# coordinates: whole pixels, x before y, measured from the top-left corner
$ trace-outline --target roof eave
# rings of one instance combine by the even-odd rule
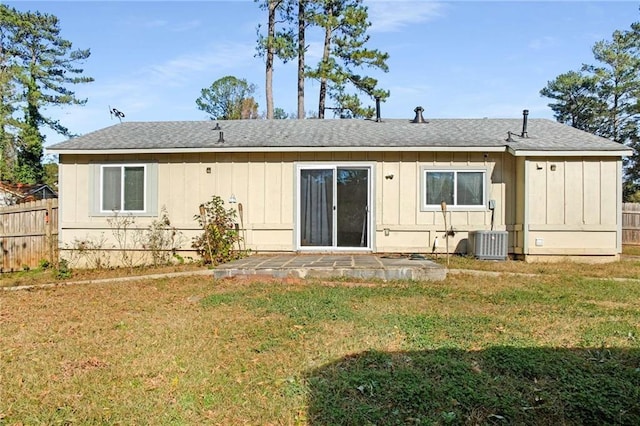
[[[574,156],[581,157],[604,157],[608,156],[619,157],[629,156],[633,155],[633,151],[631,149],[609,150],[549,150],[541,149],[537,150],[531,149],[515,149],[511,146],[506,149],[511,155],[518,157],[536,156],[559,157],[570,157]]]
[[[267,147],[215,147],[193,148],[175,148],[121,149],[47,149],[48,153],[55,154],[92,155],[109,154],[149,154],[182,153],[231,153],[276,152],[316,152],[320,151],[341,152],[373,152],[396,152],[400,151],[405,152],[440,152],[444,151],[459,152],[505,152],[505,146],[386,146],[334,147],[330,146],[314,147],[297,147],[269,146]]]

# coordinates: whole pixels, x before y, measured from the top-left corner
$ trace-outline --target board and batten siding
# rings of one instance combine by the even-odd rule
[[[497,202],[492,222],[495,230],[503,230],[515,220],[515,201],[509,198],[508,183],[514,172],[513,157],[505,153],[459,152],[398,152],[381,154],[375,158],[377,163],[376,188],[376,249],[380,252],[431,252],[434,239],[438,236],[440,243],[437,252],[445,252],[444,238],[445,234],[444,216],[441,210],[421,211],[423,184],[422,171],[424,167],[459,169],[470,168],[486,170],[486,200],[492,199]],[[486,207],[481,209],[465,210],[447,209],[447,226],[454,229],[455,235],[450,237],[449,244],[451,251],[466,253],[468,233],[473,231],[490,229],[492,212]],[[389,175],[393,175],[393,179],[385,179]]]
[[[620,251],[619,237],[621,194],[621,162],[610,158],[578,157],[540,158],[530,157],[524,163],[526,178],[525,224],[526,228],[526,255],[617,255]]]
[[[295,249],[296,164],[312,163],[353,164],[360,162],[373,164],[374,236],[374,252],[430,252],[434,237],[444,237],[444,220],[442,211],[421,211],[422,167],[477,168],[487,170],[487,198],[497,201],[492,223],[495,230],[504,230],[515,225],[518,218],[515,191],[511,186],[517,172],[514,157],[504,153],[427,152],[286,152],[282,153],[207,153],[88,155],[60,154],[61,211],[60,230],[61,247],[70,246],[74,240],[103,238],[105,246],[113,246],[112,231],[105,216],[91,215],[91,198],[99,196],[89,183],[92,165],[115,162],[140,163],[157,162],[158,211],[165,208],[173,226],[179,229],[185,237],[185,250],[190,250],[191,238],[201,232],[195,217],[199,205],[208,201],[215,195],[222,197],[226,207],[237,209],[241,203],[247,248],[257,251],[291,251]],[[491,229],[492,213],[488,208],[471,211],[448,211],[447,222],[457,234],[450,239],[450,248],[465,253],[468,231]],[[146,228],[154,217],[136,217],[136,226]],[[227,203],[233,194],[238,204]],[[393,174],[392,180],[384,178]],[[443,243],[438,251],[444,251]]]

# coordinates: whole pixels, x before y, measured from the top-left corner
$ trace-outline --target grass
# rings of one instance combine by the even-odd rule
[[[61,278],[60,274],[52,267],[44,268],[37,268],[20,271],[5,273],[0,273],[0,287],[27,286],[35,286],[45,284],[81,281],[94,280],[110,278],[137,276],[142,276],[150,274],[180,272],[185,272],[204,269],[204,267],[196,263],[185,263],[158,267],[152,267],[148,266],[132,268],[86,269],[70,269],[68,273],[68,277]]]
[[[443,282],[388,282],[214,280],[200,276],[97,285],[92,284],[16,292],[0,292],[0,424],[307,424],[312,425],[363,424],[640,424],[640,286],[637,282],[594,279],[602,266],[567,267],[567,272],[543,272],[537,276],[490,276],[452,275]],[[476,263],[475,269],[491,266],[500,271],[501,263],[461,260]],[[623,269],[631,276],[639,268],[632,261]]]
[[[640,256],[640,245],[623,245],[623,253],[624,255],[635,256]]]
[[[582,277],[586,276],[604,278],[614,277],[640,279],[640,256],[629,255],[625,254],[621,261],[591,265],[569,261],[564,261],[552,263],[527,263],[520,261],[478,261],[470,257],[455,255],[450,256],[449,269],[470,269],[509,273],[556,275]],[[441,256],[435,261],[446,266],[446,257]],[[625,252],[630,251],[632,246],[625,246]]]

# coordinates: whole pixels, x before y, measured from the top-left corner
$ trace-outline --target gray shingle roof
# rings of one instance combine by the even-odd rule
[[[390,119],[379,122],[368,120],[309,120],[248,120],[214,121],[126,122],[109,127],[51,146],[49,150],[55,153],[120,150],[161,150],[182,149],[243,150],[272,148],[327,149],[345,149],[434,148],[508,148],[513,151],[625,151],[626,147],[603,138],[545,119],[529,119],[528,124],[528,138],[521,138],[522,119],[431,119],[425,124],[415,124],[406,119]],[[506,141],[508,131],[514,133],[513,142]],[[221,130],[224,136],[224,142],[218,143]],[[220,125],[220,130],[215,130],[216,124]]]

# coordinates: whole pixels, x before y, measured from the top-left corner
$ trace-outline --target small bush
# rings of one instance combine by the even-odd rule
[[[176,259],[179,263],[184,263],[184,259],[176,254],[176,250],[180,248],[185,239],[182,233],[172,226],[165,206],[161,210],[161,217],[153,221],[148,228],[144,239],[144,243],[143,247],[151,253],[151,259],[154,266],[165,265],[171,263],[172,259]]]
[[[236,213],[235,209],[225,209],[224,202],[220,196],[213,196],[212,200],[200,206],[200,214],[193,217],[198,222],[204,231],[202,235],[194,238],[192,245],[203,259],[203,263],[215,265],[237,259],[244,256],[244,252],[240,248],[240,244],[242,240],[236,224]]]
[[[63,259],[59,259],[61,260],[58,263],[57,268],[54,269],[54,277],[57,279],[61,280],[70,278],[72,275],[71,269],[67,260]]]
[[[121,214],[115,211],[113,216],[107,219],[107,222],[111,228],[112,234],[116,243],[116,247],[120,260],[121,265],[130,269],[144,264],[145,251],[136,249],[144,247],[144,231],[136,226],[136,218],[131,214]]]

